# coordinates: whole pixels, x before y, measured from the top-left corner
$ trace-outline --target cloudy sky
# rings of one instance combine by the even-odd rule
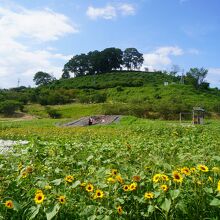
[[[0,88],[16,87],[19,78],[21,85],[33,85],[33,76],[38,71],[45,71],[53,75],[58,78],[61,76],[63,66],[74,54],[85,53],[96,49],[100,50],[110,47],[117,47],[123,49],[130,47],[134,47],[144,54],[144,66],[153,69],[170,70],[172,65],[179,65],[185,72],[191,67],[203,67],[210,70],[206,81],[210,82],[212,87],[218,86],[220,89],[220,15],[219,11],[220,5],[220,0],[115,0],[0,0]]]

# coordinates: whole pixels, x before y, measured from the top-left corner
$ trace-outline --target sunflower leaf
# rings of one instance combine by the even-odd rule
[[[161,206],[162,209],[168,213],[170,209],[171,205],[171,200],[166,198],[165,199],[165,200]]]
[[[73,183],[72,188],[76,188],[77,186],[81,184],[81,183],[78,179],[77,181]]]
[[[63,179],[56,179],[50,182],[54,183],[53,184],[57,186],[61,184],[62,180]]]
[[[30,209],[30,213],[31,215],[29,219],[30,220],[34,219],[37,215],[38,214],[40,209],[40,205],[36,205],[38,206],[32,206]]]
[[[173,201],[175,199],[179,196],[180,193],[180,190],[176,189],[178,190],[172,190],[170,191],[170,195]]]
[[[210,203],[211,206],[219,206],[220,208],[220,200],[216,198],[214,198]]]
[[[54,216],[55,217],[58,212],[59,212],[60,206],[61,205],[57,204],[56,205],[49,208],[46,212],[46,214],[47,220],[51,220]]]

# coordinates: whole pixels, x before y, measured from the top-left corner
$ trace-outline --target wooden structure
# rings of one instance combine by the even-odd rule
[[[204,116],[205,110],[200,107],[194,107],[193,110],[193,124],[204,124]]]
[[[181,124],[184,120],[184,116],[183,118],[184,115],[186,118],[186,115],[189,121],[191,117],[192,119],[192,124],[204,124],[204,120],[205,110],[203,108],[199,107],[194,107],[192,111],[193,112],[180,112],[179,119]]]

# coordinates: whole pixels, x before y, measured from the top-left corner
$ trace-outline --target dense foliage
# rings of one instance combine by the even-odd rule
[[[198,73],[192,84],[189,78],[189,73],[185,80],[185,84],[180,84],[181,77],[172,73],[161,72],[116,71],[102,75],[85,76],[66,79],[56,80],[46,85],[42,85],[35,88],[20,87],[7,90],[0,90],[0,103],[5,101],[12,100],[21,103],[21,106],[39,103],[44,106],[47,105],[60,105],[72,103],[81,103],[85,104],[100,103],[105,103],[103,112],[107,114],[127,114],[142,117],[172,119],[177,119],[180,111],[191,111],[194,106],[199,106],[204,108],[209,112],[220,113],[220,93],[218,89],[213,89],[209,88],[202,78],[198,78]],[[165,81],[169,85],[163,85]],[[199,79],[199,84],[195,83]],[[74,104],[70,107],[74,108]]]
[[[64,66],[62,78],[68,78],[68,74],[73,73],[75,77],[89,75],[101,74],[109,72],[113,70],[122,69],[123,66],[129,70],[133,70],[140,69],[144,61],[143,56],[136,48],[128,48],[123,52],[121,49],[117,48],[107,48],[102,51],[91,51],[87,54],[82,54],[73,56]]]
[[[218,219],[220,204],[220,179],[219,122],[212,122],[204,126],[187,126],[183,127],[174,123],[154,122],[131,118],[124,118],[120,124],[108,127],[78,128],[59,128],[41,124],[38,128],[35,121],[24,127],[21,123],[17,124],[19,128],[12,124],[12,127],[5,127],[1,132],[1,138],[19,138],[31,140],[28,145],[15,147],[5,154],[0,155],[1,160],[0,211],[0,218],[5,219],[119,219],[188,219],[192,220],[203,219]]]

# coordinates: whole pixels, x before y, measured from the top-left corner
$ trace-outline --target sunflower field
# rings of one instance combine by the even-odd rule
[[[156,122],[142,122],[144,123],[124,124],[111,126],[83,128],[66,128],[10,127],[2,129],[0,139],[21,139],[30,140],[27,145],[15,146],[6,153],[0,155],[0,219],[48,219],[87,219],[91,220],[124,219],[209,219],[216,220],[220,218],[220,122],[212,123],[202,126],[182,126],[174,123]]]

